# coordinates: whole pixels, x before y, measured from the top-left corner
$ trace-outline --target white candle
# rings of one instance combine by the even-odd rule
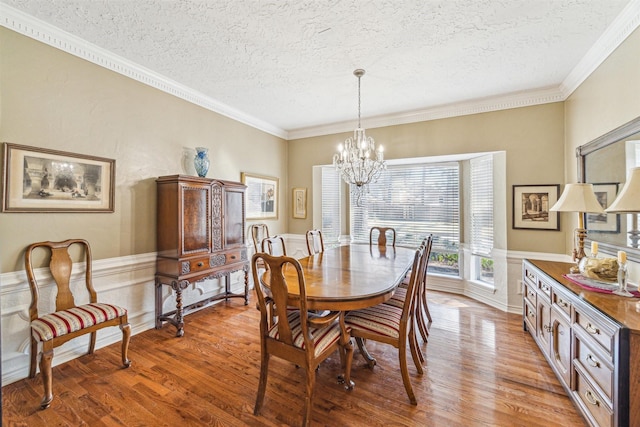
[[[591,245],[591,252],[593,257],[596,257],[598,253],[598,242],[593,241]]]
[[[618,262],[622,264],[626,263],[627,260],[626,253],[625,251],[618,251],[617,256],[618,254]]]

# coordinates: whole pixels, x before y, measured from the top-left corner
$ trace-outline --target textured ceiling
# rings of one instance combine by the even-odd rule
[[[131,0],[0,0],[8,5],[177,82],[219,102],[286,131],[330,124],[357,119],[357,80],[352,73],[355,68],[365,68],[366,74],[362,79],[362,118],[416,111],[491,97],[560,86],[627,4],[629,0],[300,0],[159,1]]]

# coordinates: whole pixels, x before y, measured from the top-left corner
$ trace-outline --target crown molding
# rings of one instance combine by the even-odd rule
[[[362,126],[366,129],[406,124],[489,112],[564,101],[564,98],[558,86],[514,93],[501,96],[491,97],[459,103],[435,107],[427,109],[373,117],[361,119]],[[320,126],[297,129],[289,132],[287,139],[291,140],[353,131],[355,122],[351,121]]]
[[[286,131],[242,112],[151,70],[134,63],[128,60],[23,12],[0,2],[0,25],[21,34],[120,74],[214,112],[278,137],[286,139],[287,135]]]
[[[565,99],[569,97],[605,60],[631,33],[637,29],[640,24],[640,0],[632,0],[622,11],[581,60],[560,85],[560,89]]]
[[[78,57],[204,108],[280,138],[288,140],[320,136],[353,131],[353,121],[348,121],[287,131],[244,113],[190,88],[119,56],[5,4],[0,3],[0,25]],[[640,0],[632,0],[592,47],[585,56],[559,86],[528,91],[424,109],[362,119],[364,128],[374,128],[406,124],[543,104],[565,101],[611,53],[640,25]]]

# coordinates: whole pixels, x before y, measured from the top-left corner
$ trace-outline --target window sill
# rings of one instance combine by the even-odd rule
[[[479,288],[484,291],[488,293],[494,294],[495,293],[497,289],[496,289],[494,284],[489,283],[477,280],[469,280],[468,283],[469,283],[475,287]]]

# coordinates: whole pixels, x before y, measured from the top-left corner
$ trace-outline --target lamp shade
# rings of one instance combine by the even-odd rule
[[[605,211],[613,213],[617,212],[624,213],[635,213],[640,212],[640,167],[636,168],[633,168],[630,173],[628,178],[621,191],[615,200]]]
[[[570,212],[604,213],[604,210],[598,201],[593,190],[592,184],[582,183],[572,183],[566,185],[560,198],[549,211]]]

